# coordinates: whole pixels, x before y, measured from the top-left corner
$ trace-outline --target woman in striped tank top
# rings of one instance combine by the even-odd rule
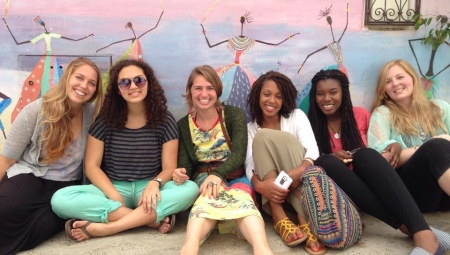
[[[123,60],[112,67],[104,105],[99,116],[90,128],[85,159],[86,176],[92,184],[70,187],[55,194],[52,200],[52,207],[56,214],[63,218],[70,219],[66,223],[66,233],[72,239],[81,241],[94,237],[111,235],[129,229],[141,226],[156,228],[163,233],[167,233],[174,229],[175,214],[191,206],[198,193],[198,186],[193,182],[189,181],[177,186],[172,180],[172,174],[177,165],[178,132],[174,116],[167,110],[165,94],[151,67],[142,61],[132,60]]]

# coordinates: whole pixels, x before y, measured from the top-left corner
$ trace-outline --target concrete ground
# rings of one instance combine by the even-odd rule
[[[184,239],[188,215],[187,211],[177,215],[176,228],[169,234],[161,234],[156,230],[142,227],[124,232],[110,237],[96,238],[78,243],[70,239],[62,232],[32,250],[20,253],[20,255],[36,255],[93,254],[140,254],[163,255],[173,255],[178,254]],[[364,218],[365,228],[362,239],[355,245],[348,249],[342,251],[329,249],[327,254],[347,254],[354,255],[358,254],[375,255],[407,255],[413,248],[413,241],[399,231],[393,229],[382,222],[366,214]],[[252,254],[251,246],[244,240],[240,239],[231,234],[221,235],[215,229],[210,237],[200,248],[200,254],[207,255],[213,255],[232,254],[237,255]],[[283,255],[292,254],[307,254],[303,249],[302,244],[293,248],[287,247],[273,229],[271,219],[265,214],[266,230],[270,246],[275,254]],[[429,225],[450,233],[450,212],[425,214]]]

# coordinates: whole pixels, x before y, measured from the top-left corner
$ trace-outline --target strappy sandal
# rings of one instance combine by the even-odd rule
[[[302,232],[303,236],[302,238],[294,240],[290,242],[287,242],[288,236],[291,234],[297,235],[296,234],[299,230],[301,231],[299,227],[292,222],[288,217],[287,217],[275,223],[274,227],[276,231],[281,237],[287,246],[292,247],[297,245],[303,242],[308,236],[304,233]]]
[[[308,239],[307,240],[304,246],[305,251],[310,254],[313,255],[321,255],[326,253],[327,251],[327,247],[325,246],[321,249],[317,251],[312,250],[308,245],[311,242],[316,242],[317,244],[318,239],[312,234],[309,227],[307,223],[305,224],[299,225],[299,228],[306,234]]]

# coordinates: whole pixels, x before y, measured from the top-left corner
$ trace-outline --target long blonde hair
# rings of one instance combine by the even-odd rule
[[[375,96],[372,106],[372,111],[383,104],[389,108],[391,115],[391,120],[395,129],[401,134],[418,135],[418,130],[416,125],[416,121],[419,122],[426,134],[437,135],[439,130],[446,132],[446,128],[442,120],[442,116],[440,108],[429,100],[425,95],[418,74],[409,63],[401,59],[399,59],[390,61],[384,65],[382,67],[379,72]],[[411,107],[409,112],[400,106],[386,94],[386,80],[389,69],[394,66],[398,66],[404,69],[413,79],[413,91],[411,97]]]
[[[65,155],[65,149],[73,139],[72,134],[72,127],[71,120],[75,115],[72,110],[67,93],[67,88],[71,76],[80,66],[87,65],[93,68],[97,74],[97,79],[96,90],[93,96],[85,104],[96,102],[93,114],[92,113],[91,120],[93,121],[99,112],[103,101],[103,91],[101,85],[102,83],[100,70],[94,62],[86,58],[80,57],[70,62],[64,72],[57,85],[46,93],[42,98],[41,116],[43,120],[42,125],[46,125],[45,126],[41,141],[45,147],[47,155],[42,161],[42,163],[52,163]]]

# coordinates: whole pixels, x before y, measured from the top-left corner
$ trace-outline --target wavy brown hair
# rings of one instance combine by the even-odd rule
[[[124,128],[127,120],[128,112],[127,101],[119,94],[118,79],[120,71],[124,68],[130,66],[136,66],[142,70],[147,80],[147,95],[144,100],[146,118],[148,124],[148,128],[155,128],[158,122],[165,121],[167,120],[168,109],[166,105],[167,101],[162,88],[154,73],[153,69],[146,62],[135,60],[122,60],[114,65],[110,70],[109,75],[109,79],[103,106],[101,109],[99,118],[100,118],[109,126],[121,129]]]
[[[443,122],[442,121],[442,114],[440,108],[426,97],[417,73],[409,63],[401,59],[399,59],[390,61],[384,65],[382,67],[379,72],[374,101],[372,105],[372,112],[379,106],[384,105],[389,108],[391,116],[391,122],[393,123],[393,127],[401,134],[418,135],[418,130],[415,121],[419,122],[425,132],[433,136],[438,134],[438,130],[440,129],[445,132],[447,131]],[[411,97],[412,100],[411,107],[408,111],[399,105],[386,94],[386,80],[389,69],[394,66],[398,66],[405,70],[413,79],[413,91]]]
[[[220,78],[215,70],[211,66],[207,65],[202,65],[204,66],[199,66],[194,68],[189,76],[186,86],[186,92],[183,96],[186,100],[190,108],[193,108],[194,106],[192,99],[191,89],[193,85],[195,78],[201,75],[212,85],[217,95],[217,100],[215,106],[222,109],[222,104],[219,98],[222,94],[223,84]]]
[[[70,62],[64,72],[57,85],[42,96],[42,101],[41,114],[43,118],[42,125],[46,126],[42,135],[42,142],[47,154],[45,158],[43,158],[42,163],[52,163],[65,156],[65,149],[73,140],[71,119],[76,115],[72,110],[67,93],[67,89],[71,77],[80,66],[88,65],[96,71],[97,75],[96,91],[93,95],[85,104],[96,102],[94,111],[92,116],[92,122],[99,112],[103,99],[103,92],[101,86],[102,83],[100,70],[95,63],[88,59],[83,57],[80,57]]]
[[[282,105],[280,110],[278,114],[283,117],[288,118],[291,112],[297,108],[296,101],[297,96],[298,92],[291,80],[285,75],[279,72],[274,71],[270,71],[265,74],[261,75],[253,84],[252,88],[248,96],[247,102],[252,116],[252,121],[257,123],[261,127],[263,118],[262,111],[259,104],[262,87],[265,82],[270,80],[276,83],[282,95]]]

